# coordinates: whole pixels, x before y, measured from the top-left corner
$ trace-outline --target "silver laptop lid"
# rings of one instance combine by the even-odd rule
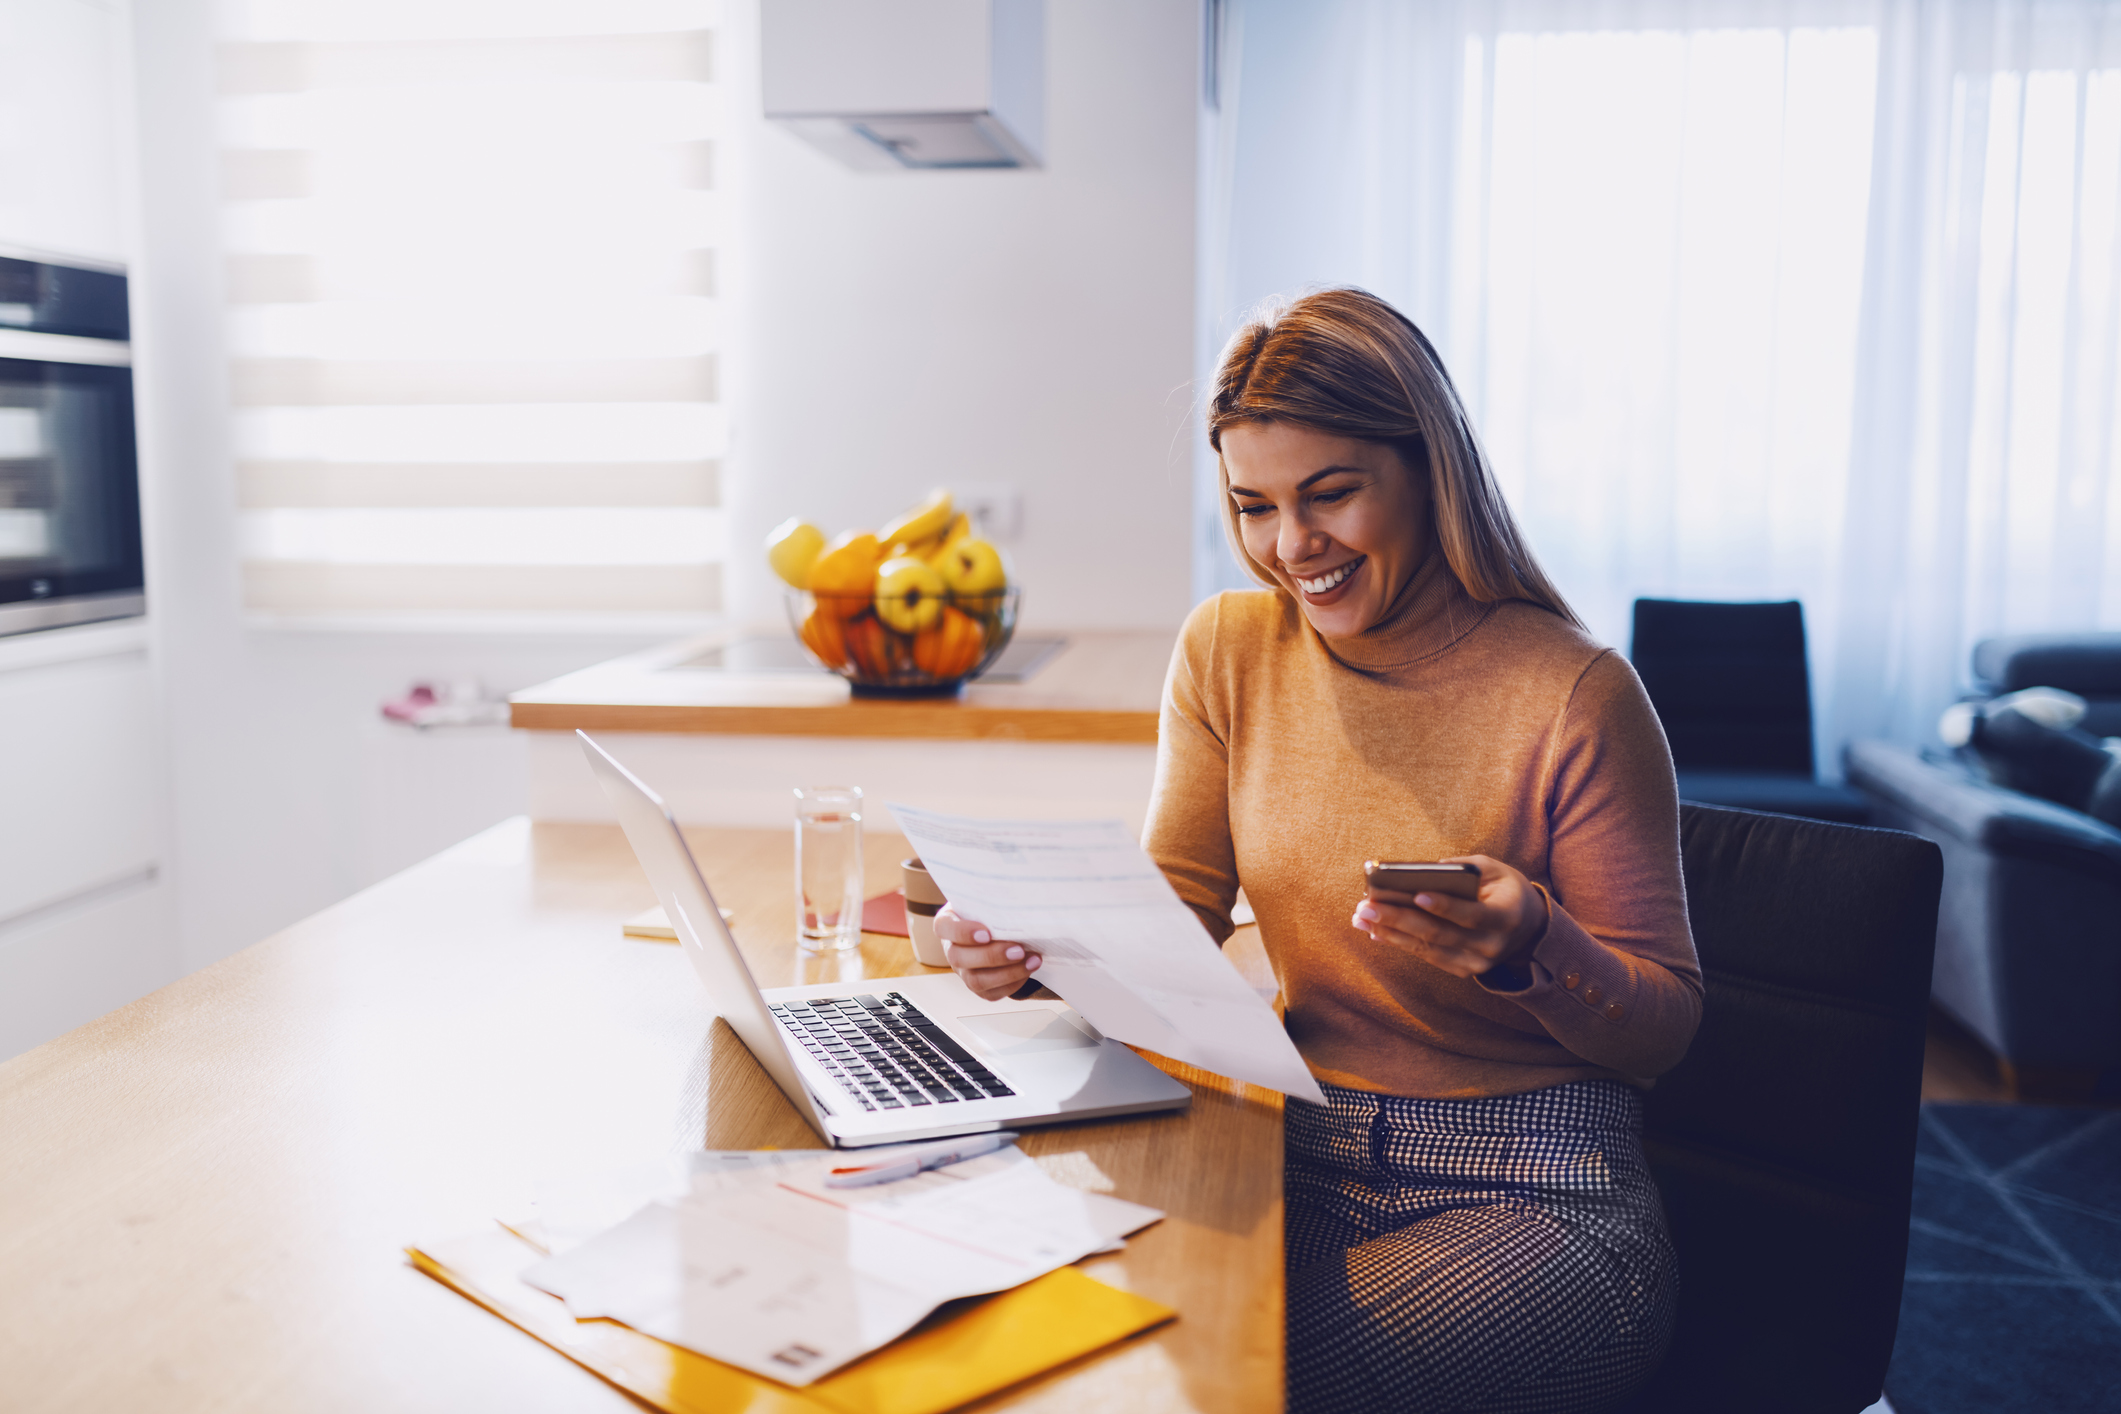
[[[583,732],[576,731],[585,753],[684,950],[707,992],[712,1005],[810,1125],[830,1145],[834,1140],[800,1076],[751,972],[728,929],[678,825],[662,799]]]

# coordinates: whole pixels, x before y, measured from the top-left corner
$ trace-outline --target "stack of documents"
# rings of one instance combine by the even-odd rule
[[[540,1191],[537,1220],[509,1224],[511,1232],[411,1249],[416,1266],[649,1402],[680,1411],[711,1386],[734,1398],[752,1374],[786,1387],[785,1398],[717,1407],[898,1411],[911,1414],[950,1408],[1170,1318],[1170,1310],[1105,1286],[1065,1266],[1162,1217],[1152,1209],[1053,1183],[1033,1160],[1011,1147],[908,1178],[850,1190],[825,1182],[833,1167],[888,1159],[892,1150],[693,1155],[587,1183],[550,1185]],[[1009,1293],[883,1350],[949,1300],[999,1291]],[[610,1217],[643,1195],[647,1203],[614,1223]]]
[[[892,803],[893,816],[958,915],[986,923],[997,940],[1022,943],[1041,954],[1037,977],[1108,1037],[1323,1106],[1326,1099],[1276,1014],[1244,980],[1121,821],[1008,821],[949,816]]]
[[[853,1189],[827,1187],[824,1178],[843,1154],[763,1168],[731,1183],[727,1174],[680,1199],[653,1201],[623,1223],[522,1273],[527,1284],[561,1298],[577,1319],[605,1318],[786,1384],[803,1386],[902,1335],[945,1301],[1009,1289],[1100,1249],[1162,1215],[1152,1209],[1056,1185],[1029,1157],[1012,1147],[894,1182]],[[879,1151],[864,1150],[860,1160],[874,1163]]]

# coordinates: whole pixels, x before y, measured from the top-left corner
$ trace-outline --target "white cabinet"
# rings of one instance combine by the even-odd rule
[[[7,648],[46,647],[35,639],[80,632],[63,629],[28,636],[26,644],[0,639],[0,824],[0,925],[151,870],[160,863],[164,789],[151,674],[144,643],[115,653],[9,670]],[[87,643],[117,649],[128,640],[115,634]]]
[[[130,111],[125,15],[119,0],[0,0],[0,245],[122,263],[127,255],[125,129]]]
[[[173,981],[178,972],[171,889],[167,875],[167,773],[145,623],[131,620],[0,638],[0,1061]]]

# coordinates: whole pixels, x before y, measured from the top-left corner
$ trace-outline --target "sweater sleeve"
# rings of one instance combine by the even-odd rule
[[[1234,931],[1230,916],[1239,885],[1230,823],[1228,722],[1217,723],[1209,693],[1220,608],[1219,596],[1198,606],[1185,624],[1169,667],[1160,718],[1156,772],[1143,844],[1184,902],[1194,910],[1219,945]]]
[[[1556,1040],[1580,1058],[1628,1075],[1647,1079],[1671,1068],[1684,1054],[1700,1021],[1703,983],[1688,924],[1679,853],[1676,783],[1661,726],[1631,666],[1609,650],[1584,670],[1566,707],[1548,794],[1551,847],[1549,870],[1550,922],[1525,969],[1531,982],[1515,992],[1482,982],[1530,1011]]]

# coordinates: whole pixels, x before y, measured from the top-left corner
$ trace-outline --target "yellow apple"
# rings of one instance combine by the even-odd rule
[[[885,556],[876,536],[871,533],[848,531],[831,542],[810,568],[808,588],[820,604],[827,606],[842,619],[852,619],[866,609],[874,593],[879,565]]]
[[[879,569],[876,580],[875,607],[878,618],[891,628],[904,634],[916,634],[934,625],[944,610],[946,589],[942,575],[927,562],[911,556],[903,556],[886,561]]]
[[[792,517],[773,530],[766,541],[768,563],[776,574],[795,589],[807,589],[812,568],[824,550],[825,536],[816,526]]]
[[[960,599],[995,595],[1007,586],[1007,570],[1000,551],[984,539],[966,537],[949,546],[933,560],[951,595]]]
[[[884,525],[877,533],[878,541],[886,547],[900,544],[917,545],[934,539],[946,530],[952,519],[952,499],[948,490],[937,488],[924,502]]]

